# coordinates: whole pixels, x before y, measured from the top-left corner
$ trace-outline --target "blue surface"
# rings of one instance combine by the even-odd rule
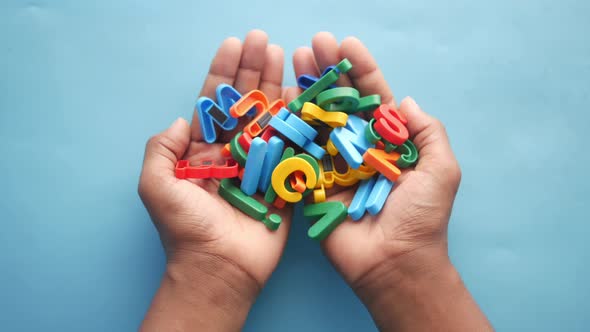
[[[159,240],[137,195],[136,188],[146,138],[168,126],[178,115],[189,119],[206,70],[218,44],[229,35],[243,36],[251,27],[267,29],[273,42],[284,46],[288,57],[318,30],[332,30],[340,39],[350,34],[358,35],[374,53],[399,98],[411,94],[426,110],[445,121],[464,174],[449,232],[451,255],[472,293],[500,331],[588,331],[590,235],[587,133],[590,122],[589,1],[362,1],[349,1],[351,10],[342,9],[346,1],[233,2],[164,1],[22,1],[4,0],[0,2],[0,246],[0,331],[128,331],[137,328],[157,287],[165,263]],[[249,316],[245,331],[374,331],[369,315],[324,258],[316,244],[307,238],[304,222],[295,222],[285,256]],[[287,83],[295,85],[295,78],[287,66]]]

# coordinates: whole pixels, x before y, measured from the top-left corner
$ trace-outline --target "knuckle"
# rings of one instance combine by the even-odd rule
[[[457,182],[458,183],[460,183],[462,178],[462,171],[460,166],[457,162],[456,165],[455,170],[455,174],[454,172]]]
[[[445,177],[449,183],[451,185],[454,187],[458,187],[461,181],[462,176],[462,172],[458,162],[457,162],[453,160],[444,166],[444,171]]]
[[[154,135],[149,138],[146,144],[146,147],[149,148],[154,147],[160,144],[160,136],[158,135]]]
[[[160,134],[152,136],[148,139],[146,146],[146,151],[150,151],[153,153],[159,154],[173,161],[176,159],[175,151],[180,151],[184,149],[181,145],[181,143],[176,141],[165,135]]]
[[[140,179],[137,188],[137,192],[140,197],[143,197],[145,194],[145,185],[141,178]]]
[[[458,164],[458,163],[455,162],[453,166],[450,167],[449,173],[449,177],[452,183],[456,185],[458,185],[461,181],[462,176],[462,172]]]
[[[143,200],[147,199],[148,194],[150,190],[149,187],[149,185],[144,176],[142,175],[140,178],[137,189],[138,194],[142,200]]]
[[[446,128],[444,124],[437,118],[433,118],[432,122],[432,126],[435,131],[446,135]]]

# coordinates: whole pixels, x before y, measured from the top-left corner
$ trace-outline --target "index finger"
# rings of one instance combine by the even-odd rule
[[[225,83],[233,86],[237,73],[240,61],[242,50],[242,45],[240,40],[235,37],[229,37],[220,46],[216,54],[211,63],[209,71],[204,84],[199,95],[215,99],[215,90],[219,84]],[[191,140],[197,142],[203,141],[198,115],[195,110],[191,124]]]

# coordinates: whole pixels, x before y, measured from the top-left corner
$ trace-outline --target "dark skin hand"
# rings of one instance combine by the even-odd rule
[[[384,331],[433,331],[437,330],[468,331],[488,331],[493,329],[461,281],[448,256],[447,241],[447,228],[453,203],[461,178],[461,171],[450,146],[447,134],[441,122],[423,112],[413,99],[405,98],[398,107],[408,120],[408,129],[412,139],[419,151],[420,158],[414,170],[406,170],[398,180],[383,209],[377,216],[366,215],[358,222],[346,222],[337,227],[321,244],[326,255],[368,308],[379,328]],[[306,73],[318,75],[326,67],[348,57],[354,67],[345,75],[341,75],[338,85],[355,87],[363,95],[380,94],[382,102],[397,107],[393,94],[377,64],[368,50],[356,37],[345,38],[340,45],[331,33],[322,32],[313,37],[312,48],[299,48],[295,53],[293,59],[296,76]],[[352,200],[357,187],[350,187],[328,196],[328,200],[341,201],[348,205]],[[298,94],[293,88],[288,94]]]
[[[284,248],[289,230],[291,210],[269,209],[283,218],[282,224],[276,232],[268,231],[262,222],[252,219],[233,207],[217,194],[219,180],[205,180],[187,181],[174,178],[174,166],[179,159],[187,159],[194,162],[204,159],[223,160],[220,151],[232,136],[227,133],[223,134],[215,145],[204,143],[196,114],[191,125],[180,119],[165,131],[151,138],[147,144],[145,158],[138,191],[159,233],[167,255],[167,269],[160,288],[142,326],[143,330],[170,330],[171,320],[177,330],[216,330],[223,331],[238,330],[243,324],[251,305],[277,265]],[[262,31],[254,30],[247,35],[243,44],[236,38],[229,38],[222,43],[212,63],[200,95],[215,99],[215,88],[222,83],[231,84],[242,94],[254,89],[261,89],[271,101],[281,98],[284,54],[280,46],[268,45],[268,36]],[[194,315],[200,311],[204,315]]]
[[[346,221],[321,243],[324,252],[370,311],[378,327],[384,331],[491,331],[491,326],[463,284],[448,257],[447,242],[447,226],[461,174],[443,126],[439,121],[423,112],[411,98],[405,98],[398,108],[408,117],[410,134],[420,153],[420,159],[414,170],[405,171],[397,182],[382,211],[378,216],[366,216],[359,222]],[[167,256],[167,270],[142,326],[143,331],[173,330],[178,331],[239,331],[257,295],[276,267],[286,243],[290,222],[290,210],[270,210],[281,215],[284,221],[277,232],[268,231],[260,221],[253,220],[234,208],[217,195],[218,181],[210,180],[189,181],[174,178],[174,165],[178,159],[188,159],[194,162],[205,158],[222,159],[220,153],[223,144],[204,143],[196,116],[191,125],[180,119],[164,132],[155,136],[148,142],[139,188],[140,194],[160,234]],[[267,44],[268,38],[264,32],[255,30],[248,34],[243,44],[237,38],[230,38],[223,42],[211,64],[210,71],[200,95],[214,98],[216,85],[227,82],[242,93],[259,88],[273,101],[281,97],[288,103],[301,92],[295,87],[282,89],[283,51],[279,46]],[[383,102],[397,107],[393,95],[375,61],[364,45],[357,38],[346,38],[340,45],[330,33],[318,33],[313,39],[311,48],[300,48],[294,53],[293,62],[296,76],[303,74],[319,75],[324,68],[348,57],[354,68],[339,79],[339,86],[353,86],[363,95],[380,94]],[[356,186],[331,193],[327,199],[351,202]],[[221,134],[219,141],[226,143],[235,132]]]

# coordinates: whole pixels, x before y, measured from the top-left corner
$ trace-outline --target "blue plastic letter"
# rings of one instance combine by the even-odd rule
[[[212,99],[205,97],[198,98],[195,108],[198,116],[201,129],[204,139],[207,143],[211,143],[215,142],[217,135],[215,129],[214,123],[217,123],[223,130],[232,130],[238,125],[238,120],[230,116],[229,109],[241,96],[238,91],[231,86],[226,84],[220,84],[216,89],[217,104]]]
[[[358,188],[348,209],[348,212],[351,218],[356,221],[360,219],[365,214],[367,201],[373,189],[376,182],[376,177],[371,177],[370,179],[364,180],[361,182]]]
[[[357,116],[349,115],[347,123],[345,127],[339,127],[334,129],[330,134],[331,141],[351,168],[358,169],[363,162],[363,155],[368,148],[374,147],[374,145],[369,142],[365,136],[365,128],[368,124],[368,122]]]
[[[367,210],[371,215],[375,215],[379,213],[383,207],[386,200],[389,194],[393,187],[394,182],[387,179],[384,175],[380,174],[367,200],[366,205]]]
[[[258,185],[258,189],[262,192],[266,191],[270,184],[272,173],[273,171],[279,163],[283,152],[284,143],[279,137],[274,136],[269,139],[268,144],[267,152],[264,158],[262,166],[261,173]]]
[[[241,185],[241,190],[248,195],[253,195],[256,191],[259,181],[261,175],[264,158],[267,150],[267,143],[259,137],[253,139],[248,153]]]

